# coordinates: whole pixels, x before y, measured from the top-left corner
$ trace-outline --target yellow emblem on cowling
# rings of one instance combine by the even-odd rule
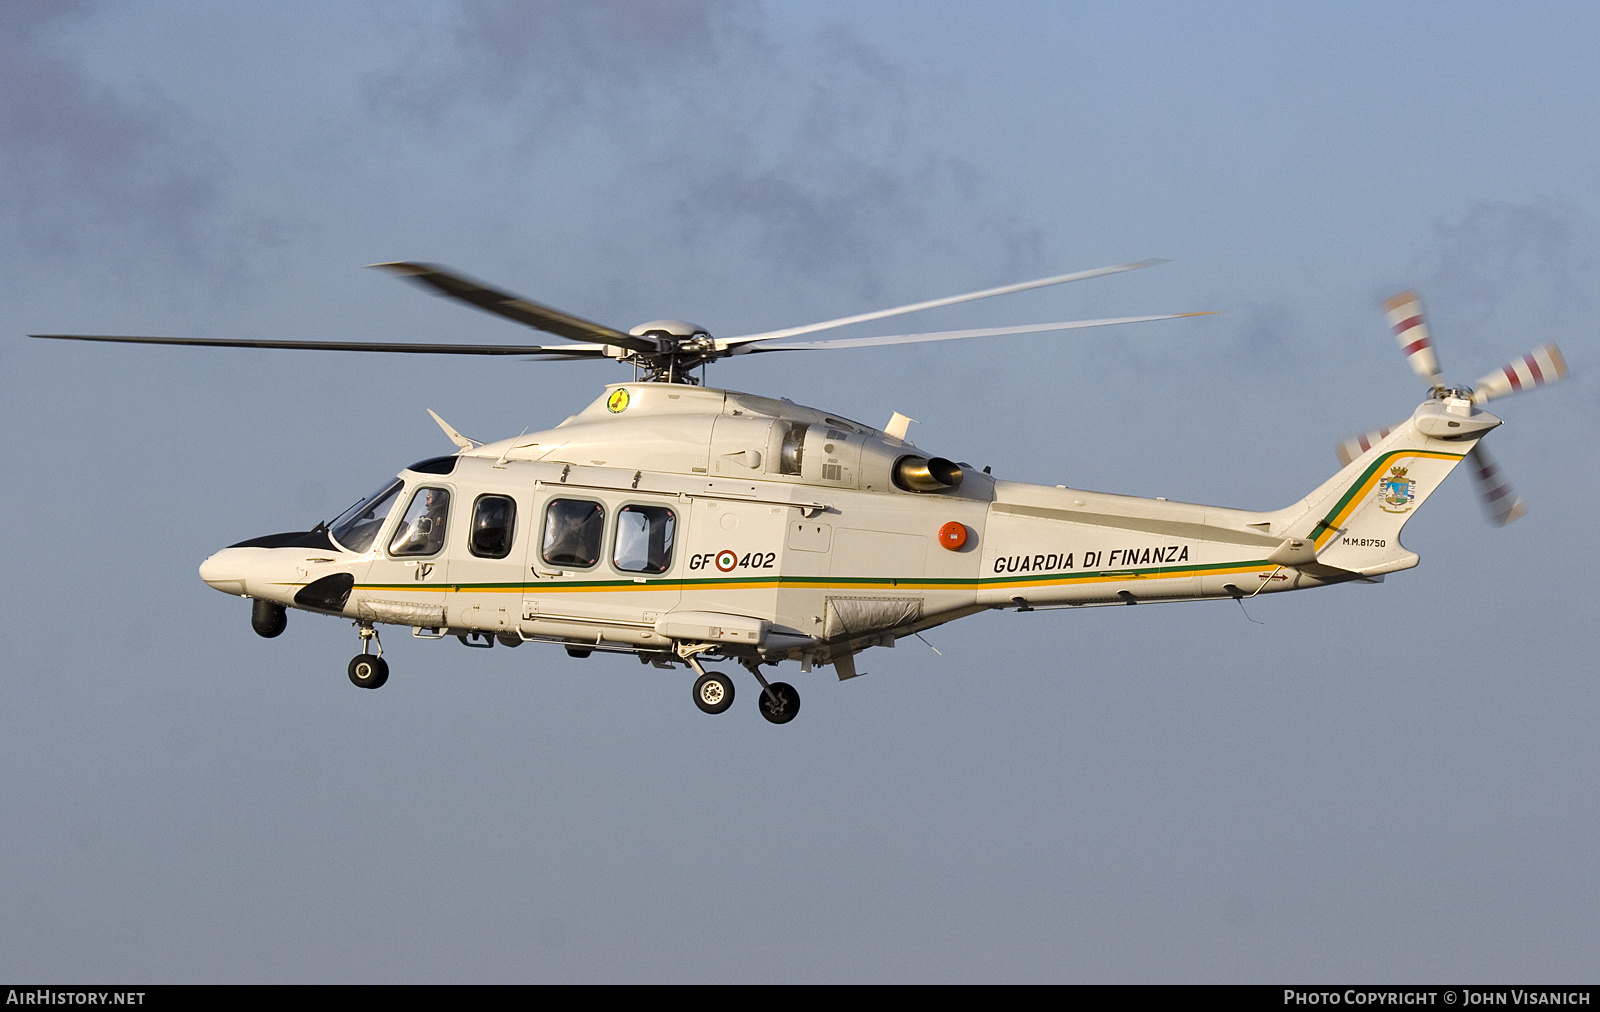
[[[617,388],[610,396],[607,401],[607,409],[613,413],[620,413],[628,407],[631,397],[625,388]]]

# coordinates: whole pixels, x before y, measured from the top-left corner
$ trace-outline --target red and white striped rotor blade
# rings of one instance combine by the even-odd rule
[[[1340,441],[1336,447],[1336,453],[1342,465],[1347,465],[1367,452],[1393,431],[1393,427],[1382,427],[1363,434],[1348,437]]]
[[[1497,525],[1504,526],[1527,514],[1525,504],[1503,477],[1498,467],[1479,444],[1468,455],[1467,460],[1483,503],[1491,521]]]
[[[1432,387],[1441,386],[1443,382],[1437,358],[1425,320],[1419,297],[1411,290],[1394,296],[1383,303],[1388,321],[1396,336],[1398,342],[1414,372]]]
[[[1509,363],[1480,379],[1475,386],[1474,400],[1480,404],[1501,396],[1555,382],[1566,377],[1569,372],[1560,350],[1553,342],[1542,346]]]

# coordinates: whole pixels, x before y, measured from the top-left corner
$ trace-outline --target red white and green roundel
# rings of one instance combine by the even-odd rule
[[[718,552],[715,558],[715,564],[718,570],[722,572],[730,572],[736,567],[738,558],[735,552],[728,550],[723,550]]]

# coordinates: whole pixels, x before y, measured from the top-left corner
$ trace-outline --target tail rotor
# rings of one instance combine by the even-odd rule
[[[1468,455],[1467,460],[1482,502],[1491,522],[1498,526],[1506,526],[1526,514],[1526,508],[1522,500],[1500,474],[1499,469],[1480,443]]]
[[[1479,379],[1474,386],[1473,399],[1475,403],[1482,404],[1495,398],[1553,383],[1567,377],[1568,369],[1559,348],[1553,343],[1547,343]]]
[[[1567,377],[1569,369],[1557,345],[1546,343],[1481,378],[1472,388],[1452,388],[1444,381],[1419,296],[1410,290],[1383,301],[1383,310],[1412,371],[1428,385],[1432,398],[1462,404],[1482,405],[1493,399],[1553,383]],[[1505,526],[1526,514],[1525,504],[1501,474],[1499,467],[1479,444],[1467,456],[1480,498],[1492,523]],[[1394,429],[1386,427],[1342,439],[1335,448],[1340,460],[1347,465],[1367,453]]]
[[[1419,297],[1411,290],[1394,296],[1383,303],[1388,321],[1407,360],[1414,372],[1434,390],[1441,389],[1444,385],[1437,357],[1425,319]]]
[[[1347,437],[1336,446],[1336,453],[1342,465],[1347,465],[1364,454],[1394,430],[1390,427],[1382,427],[1363,434]]]

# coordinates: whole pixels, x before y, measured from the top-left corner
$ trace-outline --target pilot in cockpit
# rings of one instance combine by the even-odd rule
[[[448,514],[449,492],[443,488],[425,487],[414,499],[403,524],[392,543],[391,552],[396,555],[426,556],[436,553],[443,547]]]

